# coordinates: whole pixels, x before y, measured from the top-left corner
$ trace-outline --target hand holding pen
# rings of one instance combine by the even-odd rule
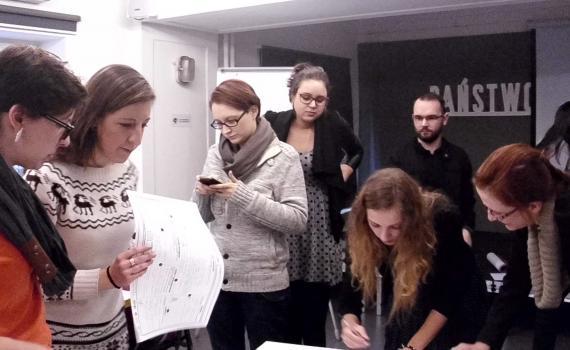
[[[351,314],[347,314],[343,316],[341,321],[342,329],[342,334],[341,336],[344,343],[349,349],[366,349],[370,347],[370,340],[366,331],[364,327],[360,323],[359,319],[355,315]]]

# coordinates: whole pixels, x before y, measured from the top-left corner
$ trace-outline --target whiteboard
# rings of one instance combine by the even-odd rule
[[[246,82],[253,87],[261,102],[261,116],[268,110],[277,112],[281,111],[290,110],[292,106],[289,100],[289,89],[287,86],[287,81],[293,71],[293,67],[229,67],[227,68],[219,68],[217,74],[217,84],[229,79],[238,79]]]

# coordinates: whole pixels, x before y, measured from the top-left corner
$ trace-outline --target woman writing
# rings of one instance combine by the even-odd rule
[[[535,331],[533,349],[548,350],[554,348],[559,322],[561,301],[568,292],[570,268],[570,176],[555,168],[541,151],[524,144],[513,144],[499,148],[490,155],[477,170],[474,180],[477,192],[487,211],[489,221],[498,221],[515,234],[511,255],[501,289],[492,306],[485,324],[475,344],[461,344],[453,348],[460,350],[477,350],[500,349],[517,313],[525,305],[532,287],[536,310]]]
[[[329,76],[322,68],[306,63],[302,63],[295,66],[288,83],[290,99],[293,109],[280,113],[268,112],[264,115],[271,124],[279,139],[293,146],[299,154],[304,174],[308,203],[308,222],[305,235],[291,235],[287,237],[291,255],[288,265],[291,282],[292,310],[290,323],[292,334],[287,340],[292,343],[324,347],[326,342],[325,325],[329,301],[332,287],[340,282],[342,277],[342,249],[339,243],[344,225],[340,210],[346,206],[351,195],[351,186],[346,183],[358,166],[362,157],[363,149],[348,123],[336,112],[327,110],[330,88]]]
[[[473,339],[477,333],[479,316],[467,312],[481,306],[476,304],[484,295],[483,283],[478,275],[474,256],[462,238],[462,222],[458,210],[442,195],[431,193],[422,194],[418,185],[412,178],[400,169],[388,168],[377,172],[368,179],[354,201],[349,221],[348,242],[350,256],[352,260],[351,270],[357,289],[346,288],[342,305],[342,339],[349,349],[361,349],[370,347],[369,338],[359,319],[362,297],[370,302],[376,294],[376,268],[384,276],[383,280],[392,290],[389,319],[385,332],[385,350],[406,349],[410,350],[425,349],[447,350],[461,338]]]
[[[222,183],[216,184],[199,177],[207,185],[197,181],[195,199],[205,222],[211,222],[211,229],[225,262],[223,285],[208,325],[212,348],[234,350],[245,349],[244,330],[248,333],[250,348],[255,349],[267,340],[284,341],[287,333],[287,320],[289,304],[289,278],[286,266],[289,257],[286,234],[299,234],[304,231],[307,218],[307,206],[304,181],[298,155],[292,147],[278,140],[268,122],[260,116],[260,101],[252,88],[241,80],[227,80],[216,87],[211,96],[210,105],[213,117],[212,127],[221,130],[220,142],[209,150],[202,173],[206,177],[215,179]]]
[[[45,164],[37,171],[30,171],[26,177],[42,201],[68,247],[71,260],[78,269],[71,288],[58,298],[49,300],[47,304],[47,318],[53,335],[54,349],[86,349],[101,348],[128,349],[129,339],[121,289],[127,289],[134,280],[144,274],[153,261],[154,253],[147,247],[128,248],[134,229],[133,213],[124,191],[135,190],[138,178],[136,168],[128,159],[130,153],[140,145],[144,130],[150,119],[151,106],[155,98],[153,91],[148,83],[136,70],[124,65],[110,65],[99,70],[87,83],[88,100],[77,112],[75,128],[71,134],[71,146],[57,155],[57,160]]]

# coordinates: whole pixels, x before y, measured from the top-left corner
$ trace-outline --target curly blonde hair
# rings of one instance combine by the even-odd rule
[[[410,310],[415,304],[420,283],[425,283],[427,276],[431,270],[436,241],[431,212],[416,181],[400,169],[388,168],[376,172],[367,180],[353,203],[348,225],[348,241],[349,253],[352,261],[351,270],[354,281],[358,282],[363,294],[365,301],[373,301],[376,294],[376,268],[386,263],[390,266],[394,279],[394,285],[393,290],[394,300],[390,315],[390,319],[399,314]],[[402,219],[398,241],[391,249],[375,236],[369,225],[367,215],[367,209],[376,209],[387,210],[398,207]]]

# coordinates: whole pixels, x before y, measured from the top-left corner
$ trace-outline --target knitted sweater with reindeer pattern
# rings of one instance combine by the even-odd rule
[[[138,177],[137,168],[129,161],[122,164],[115,164],[101,168],[85,167],[54,161],[43,165],[40,169],[26,172],[25,178],[42,202],[65,242],[68,254],[77,271],[72,287],[57,300],[46,300],[46,311],[48,322],[53,331],[52,323],[71,325],[103,324],[110,321],[120,313],[124,304],[121,291],[117,289],[98,291],[99,271],[111,264],[117,255],[128,248],[134,229],[133,213],[126,191],[135,189]]]

